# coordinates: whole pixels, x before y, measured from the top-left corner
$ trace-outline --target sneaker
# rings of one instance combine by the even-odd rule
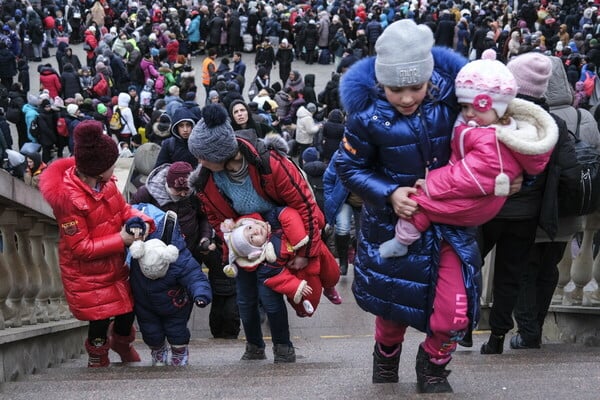
[[[539,341],[528,341],[523,338],[519,332],[518,334],[512,337],[510,341],[510,348],[518,350],[523,349],[540,349],[540,345]]]
[[[296,362],[296,358],[295,351],[293,345],[283,344],[274,344],[273,348],[274,356],[274,363],[292,363]]]
[[[342,301],[341,297],[335,288],[336,287],[333,287],[329,288],[325,288],[323,292],[323,293],[328,300],[332,303],[338,305],[342,303]]]
[[[162,343],[164,344],[159,348],[151,348],[152,366],[163,366],[168,365],[169,348],[167,347],[166,343]]]
[[[171,360],[171,365],[176,366],[186,366],[188,363],[188,355],[189,357],[188,348],[185,344],[184,346],[171,346],[172,357]]]
[[[265,349],[264,347],[259,347],[256,345],[249,343],[247,343],[245,352],[241,358],[241,360],[266,360]]]
[[[390,354],[385,354],[382,352],[379,344],[375,343],[373,354],[373,364],[372,383],[395,383],[399,381],[398,373],[400,357],[402,348],[401,344],[398,345],[396,350],[395,350]]]

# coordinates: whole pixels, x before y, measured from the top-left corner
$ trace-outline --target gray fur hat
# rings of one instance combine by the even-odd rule
[[[216,104],[209,104],[202,109],[203,119],[198,122],[194,128],[188,140],[188,147],[191,153],[198,159],[216,163],[223,163],[235,156],[238,151],[238,144],[232,127],[228,119],[227,112],[223,106]]]
[[[395,22],[388,26],[379,37],[375,45],[376,54],[375,71],[377,81],[384,86],[397,87],[402,87],[416,85],[427,82],[430,78],[434,67],[433,55],[431,51],[434,44],[434,38],[431,29],[425,25],[417,25],[413,20],[405,19]]]

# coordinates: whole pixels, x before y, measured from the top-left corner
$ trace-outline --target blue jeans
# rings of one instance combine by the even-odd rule
[[[344,203],[340,208],[336,216],[335,229],[335,234],[340,235],[350,235],[351,230],[352,226],[352,220],[354,217],[355,232],[358,232],[360,227],[360,221],[361,207],[352,207],[349,203]],[[359,237],[356,234],[355,237]]]
[[[249,272],[239,267],[237,279],[237,299],[240,317],[246,337],[247,342],[262,348],[266,347],[261,328],[259,309],[259,301],[266,313],[269,323],[273,344],[283,344],[292,345],[290,338],[287,308],[282,294],[277,293],[265,286],[262,280],[259,279],[256,271]]]

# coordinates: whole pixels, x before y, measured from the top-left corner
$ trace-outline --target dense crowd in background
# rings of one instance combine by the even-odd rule
[[[487,48],[495,49],[498,59],[506,62],[513,56],[531,51],[555,55],[563,60],[577,107],[588,107],[600,56],[598,41],[597,7],[591,2],[526,2],[517,5],[503,1],[477,2],[432,1],[410,2],[379,1],[287,2],[109,1],[104,0],[30,1],[7,0],[1,4],[3,19],[0,36],[0,105],[4,119],[17,125],[18,141],[14,147],[20,150],[26,142],[39,143],[41,158],[34,165],[42,165],[73,151],[72,132],[78,122],[90,118],[104,122],[107,133],[114,135],[127,155],[142,143],[142,137],[159,144],[171,134],[165,125],[172,120],[174,110],[183,105],[199,116],[199,109],[208,102],[221,103],[228,109],[234,99],[246,100],[253,117],[262,127],[261,137],[271,131],[282,135],[294,145],[295,156],[314,142],[321,151],[323,137],[312,132],[297,139],[297,113],[310,114],[317,122],[327,120],[331,111],[343,111],[338,94],[340,75],[357,60],[374,54],[375,42],[389,23],[402,18],[411,18],[432,28],[437,45],[449,47],[471,59],[479,58]],[[333,71],[324,91],[315,94],[315,74],[303,76],[292,64],[333,63]],[[4,148],[13,149],[13,143],[5,124],[0,123],[4,130],[3,159],[8,158]],[[83,43],[85,58],[79,59],[70,46]],[[204,57],[199,72],[192,67],[191,57]],[[31,93],[30,79],[39,79],[40,93]],[[49,61],[50,49],[55,49],[56,69]],[[117,109],[120,117],[111,125],[111,119]],[[246,64],[256,67],[256,74],[247,70]],[[23,168],[16,168],[16,176],[23,177]]]

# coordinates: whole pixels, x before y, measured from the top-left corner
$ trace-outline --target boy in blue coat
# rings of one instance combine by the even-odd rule
[[[134,300],[134,310],[144,343],[151,348],[152,365],[169,365],[169,342],[172,355],[170,365],[183,366],[188,364],[188,345],[190,338],[190,332],[187,326],[192,311],[193,303],[202,309],[212,301],[211,287],[206,276],[187,248],[176,221],[176,215],[171,212],[166,213],[151,204],[140,203],[133,206],[155,219],[157,230],[143,241],[136,241],[129,248],[130,281]],[[133,217],[127,224],[128,229],[144,229]]]

